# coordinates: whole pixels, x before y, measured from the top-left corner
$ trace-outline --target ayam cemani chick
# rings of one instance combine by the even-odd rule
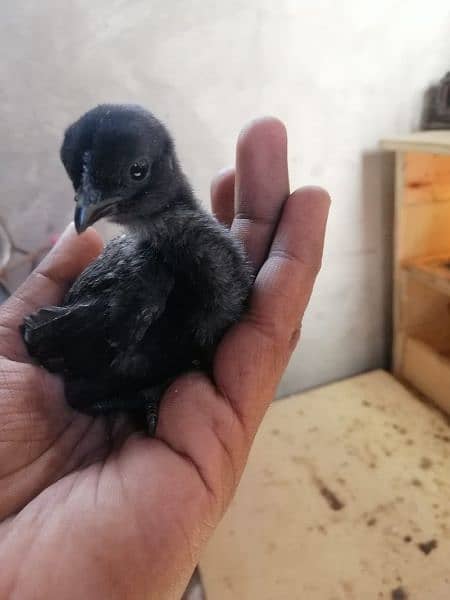
[[[92,415],[125,412],[133,415],[147,425],[150,435],[155,434],[160,396],[176,376],[191,369],[209,370],[216,345],[228,327],[238,320],[245,307],[252,279],[251,272],[242,248],[226,229],[200,207],[179,165],[172,140],[166,128],[148,111],[133,105],[101,105],[88,112],[66,130],[60,156],[75,189],[75,226],[78,234],[102,217],[126,227],[127,233],[109,242],[100,256],[82,272],[65,297],[62,305],[44,308],[26,318],[21,329],[30,355],[51,371],[63,374],[67,400],[73,408]]]

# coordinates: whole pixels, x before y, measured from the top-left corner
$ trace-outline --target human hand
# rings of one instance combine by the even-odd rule
[[[78,238],[71,226],[50,254],[9,301],[0,308],[0,598],[34,598],[156,598],[160,600],[180,598],[204,546],[230,502],[244,468],[251,443],[299,337],[301,321],[320,265],[329,200],[325,191],[306,187],[289,194],[286,152],[286,134],[282,124],[271,118],[253,122],[241,135],[238,143],[236,169],[221,174],[212,185],[213,212],[242,240],[257,273],[247,314],[226,334],[216,353],[213,381],[199,373],[183,375],[174,382],[162,400],[157,435],[152,440],[119,419],[110,440],[106,419],[76,413],[65,403],[62,380],[32,363],[18,330],[24,316],[44,305],[59,303],[72,280],[101,251],[101,240],[92,228]]]

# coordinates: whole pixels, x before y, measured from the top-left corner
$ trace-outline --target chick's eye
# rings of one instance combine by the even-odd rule
[[[148,164],[144,161],[136,162],[131,165],[129,172],[130,172],[130,176],[133,180],[138,181],[143,180],[146,176],[148,172],[149,168]]]

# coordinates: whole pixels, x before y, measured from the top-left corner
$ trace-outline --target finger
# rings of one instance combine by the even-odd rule
[[[17,344],[18,328],[22,324],[24,317],[45,305],[51,305],[60,302],[70,285],[77,276],[101,251],[103,243],[97,232],[91,228],[79,237],[76,233],[72,223],[67,228],[55,246],[27,279],[0,309],[0,327],[6,331],[10,331],[14,338],[10,339],[2,337],[2,344],[9,341],[8,346],[12,350]],[[24,348],[18,348],[19,353]]]
[[[254,432],[271,400],[291,354],[298,340],[302,318],[310,297],[321,263],[326,222],[329,208],[329,195],[318,188],[303,188],[293,193],[286,202],[268,258],[262,267],[255,281],[249,310],[241,322],[226,335],[216,354],[214,375],[217,386],[229,400],[247,430]]]
[[[236,167],[236,195],[235,218],[231,229],[243,242],[249,257],[256,270],[260,267],[267,255],[279,217],[281,208],[289,193],[289,182],[287,162],[287,134],[284,126],[277,118],[265,117],[251,123],[240,135],[237,146]]]
[[[227,227],[230,227],[232,223],[234,215],[235,172],[235,169],[231,167],[220,172],[213,180],[211,184],[211,198],[212,212],[221,223]]]

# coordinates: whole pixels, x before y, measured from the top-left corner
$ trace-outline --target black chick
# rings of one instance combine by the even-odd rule
[[[67,293],[62,306],[44,308],[24,320],[22,331],[29,353],[50,371],[64,374],[67,400],[73,408],[92,415],[125,412],[147,421],[149,433],[155,433],[160,396],[176,376],[194,368],[209,370],[216,345],[228,327],[238,320],[244,308],[251,284],[251,271],[239,244],[226,229],[200,207],[178,163],[172,140],[167,130],[152,114],[137,106],[123,105],[101,105],[88,112],[66,130],[61,150],[61,158],[76,192],[75,226],[79,234],[102,216],[125,226],[127,233],[110,241],[98,259],[85,269]]]

